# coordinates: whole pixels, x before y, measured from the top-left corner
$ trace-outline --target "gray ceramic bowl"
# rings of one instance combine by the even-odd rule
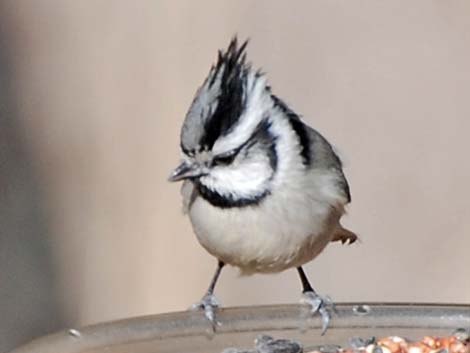
[[[216,334],[211,334],[211,328],[201,312],[181,312],[134,318],[68,330],[38,339],[15,350],[11,353],[102,353],[130,353],[185,352],[192,353],[201,352],[208,353],[215,352],[219,353],[227,347],[252,348],[254,340],[259,334],[267,334],[279,338],[293,339],[302,343],[305,348],[322,346],[327,347],[333,345],[349,346],[349,342],[352,337],[380,337],[396,335],[412,339],[420,339],[425,335],[448,336],[457,328],[470,328],[470,305],[388,304],[338,304],[327,333],[321,337],[321,322],[317,316],[307,322],[301,318],[304,309],[298,305],[289,305],[231,308],[218,310],[218,318],[221,324]]]

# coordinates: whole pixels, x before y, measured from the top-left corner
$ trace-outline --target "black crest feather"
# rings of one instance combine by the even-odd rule
[[[244,109],[246,100],[245,95],[245,86],[250,67],[246,62],[246,48],[248,40],[239,45],[236,35],[231,41],[226,51],[219,51],[216,65],[211,70],[211,74],[209,82],[209,88],[217,82],[219,83],[219,94],[217,100],[217,107],[205,124],[204,128],[205,132],[201,139],[200,144],[204,149],[211,149],[217,138],[230,132],[232,128],[238,121]]]

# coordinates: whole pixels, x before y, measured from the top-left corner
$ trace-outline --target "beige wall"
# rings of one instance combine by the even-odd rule
[[[333,245],[306,268],[316,289],[340,301],[470,302],[470,234],[469,142],[470,122],[470,3],[466,1],[212,1],[1,1],[0,19],[7,42],[21,127],[41,181],[53,242],[54,262],[59,271],[63,304],[73,325],[138,315],[185,309],[203,294],[216,262],[199,246],[180,207],[179,186],[166,183],[166,177],[179,160],[179,127],[194,93],[215,58],[217,48],[225,47],[233,33],[250,38],[249,55],[255,66],[266,70],[273,89],[337,146],[344,157],[353,197],[345,223],[362,236],[362,243],[350,247]],[[300,287],[294,270],[275,276],[238,277],[234,268],[225,270],[216,292],[225,306],[298,301]]]

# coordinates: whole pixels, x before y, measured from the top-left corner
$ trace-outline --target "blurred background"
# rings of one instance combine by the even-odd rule
[[[295,1],[289,2],[253,1],[141,1],[1,0],[0,5],[0,347],[1,353],[36,336],[59,329],[138,315],[183,310],[202,296],[217,263],[200,247],[182,210],[178,186],[165,180],[179,159],[179,130],[189,104],[216,57],[216,50],[225,47],[236,32],[242,38],[250,37],[249,56],[254,65],[266,71],[273,90],[340,149],[354,198],[344,223],[361,235],[362,242],[351,246],[332,245],[306,269],[315,288],[337,301],[470,302],[469,256],[470,194],[468,153],[470,149],[470,3],[466,1]],[[296,272],[239,278],[236,269],[226,268],[215,292],[225,306],[296,302],[301,292]]]

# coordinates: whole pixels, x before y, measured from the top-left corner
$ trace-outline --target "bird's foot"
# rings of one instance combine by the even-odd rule
[[[207,293],[200,301],[194,304],[189,309],[194,311],[199,310],[203,310],[204,314],[207,319],[211,324],[214,331],[215,331],[216,326],[220,326],[220,323],[216,320],[215,313],[220,304],[214,294]]]
[[[331,311],[335,311],[334,304],[331,299],[327,296],[323,297],[312,291],[307,291],[302,294],[300,302],[309,306],[309,317],[313,316],[317,312],[321,315],[322,323],[322,331],[321,335],[325,334],[328,328],[330,322],[331,316]]]

